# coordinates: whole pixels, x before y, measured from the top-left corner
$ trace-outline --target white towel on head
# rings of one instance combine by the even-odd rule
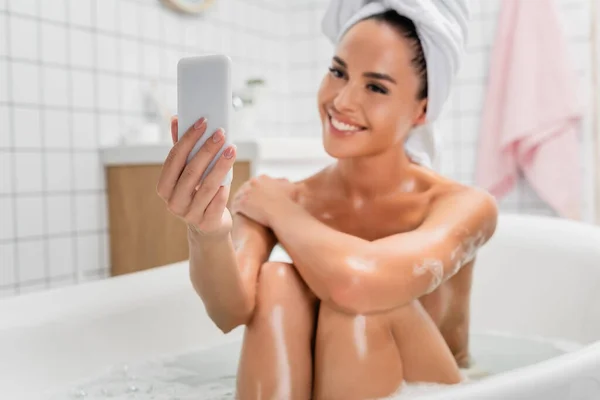
[[[405,145],[407,153],[415,162],[436,169],[438,165],[438,153],[440,138],[433,125],[449,95],[453,80],[459,68],[467,37],[469,13],[468,0],[331,0],[322,22],[322,29],[326,36],[335,44],[351,26],[363,19],[393,9],[399,14],[413,21],[422,45],[427,65],[428,93],[428,102],[426,118],[426,124],[413,130],[409,135]]]

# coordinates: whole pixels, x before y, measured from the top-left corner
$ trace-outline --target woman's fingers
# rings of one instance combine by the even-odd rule
[[[178,118],[177,116],[173,116],[171,119],[171,131],[172,141],[174,145],[177,143],[178,139]]]
[[[230,188],[229,186],[220,186],[214,195],[204,209],[192,207],[188,219],[191,223],[196,225],[202,231],[212,231],[221,227],[223,215],[226,207],[229,196]]]
[[[223,153],[214,166],[210,173],[206,176],[199,189],[195,192],[190,209],[190,213],[194,212],[194,217],[198,218],[198,212],[204,213],[213,198],[219,190],[223,181],[227,175],[228,171],[232,168],[235,160],[235,145],[230,145]]]
[[[205,195],[202,191],[202,187],[195,193],[196,188],[210,163],[217,155],[223,145],[224,139],[224,135],[223,131],[219,129],[209,138],[205,142],[200,148],[196,154],[185,167],[181,175],[172,195],[171,204],[176,209],[180,210],[190,204],[192,196],[200,194]],[[214,192],[210,194],[211,198],[219,187],[216,187]]]
[[[186,165],[187,159],[194,146],[206,129],[206,122],[203,117],[187,130],[183,137],[172,147],[163,165],[157,186],[157,193],[165,201],[170,201],[173,191],[182,172]]]

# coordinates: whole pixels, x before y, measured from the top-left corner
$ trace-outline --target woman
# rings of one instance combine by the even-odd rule
[[[176,143],[165,163],[157,190],[173,212],[189,225],[190,278],[214,322],[224,333],[243,324],[246,328],[238,376],[238,392],[241,399],[368,399],[392,395],[406,381],[457,383],[461,380],[459,368],[469,365],[468,340],[470,287],[476,250],[494,234],[497,216],[496,202],[487,193],[447,179],[409,159],[404,144],[411,129],[425,123],[428,93],[425,58],[413,23],[392,10],[360,20],[343,35],[318,93],[318,106],[323,126],[324,149],[338,161],[308,179],[293,183],[261,176],[246,183],[233,199],[233,220],[226,207],[228,188],[218,186],[234,161],[235,147],[226,151],[201,186],[195,188],[200,176],[221,145],[222,134],[218,131],[187,167],[184,160],[205,129],[201,121]],[[295,263],[268,262],[269,254],[279,241]],[[176,118],[171,129],[176,142]]]

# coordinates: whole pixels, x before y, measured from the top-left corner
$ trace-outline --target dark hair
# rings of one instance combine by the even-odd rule
[[[427,70],[427,65],[423,49],[414,24],[409,18],[402,16],[393,10],[387,10],[389,11],[372,16],[366,19],[372,19],[376,21],[386,23],[397,30],[402,36],[408,40],[413,51],[414,55],[411,61],[413,66],[416,70],[421,81],[417,96],[419,100],[427,98],[428,91]]]

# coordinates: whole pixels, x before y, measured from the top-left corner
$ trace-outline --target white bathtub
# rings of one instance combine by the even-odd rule
[[[497,232],[491,241],[480,252],[474,280],[472,307],[472,332],[502,331],[520,335],[559,338],[580,343],[584,348],[545,361],[488,377],[475,383],[455,387],[437,395],[431,394],[426,399],[578,399],[600,399],[600,228],[554,218],[501,215]],[[225,336],[212,325],[189,282],[186,262],[131,275],[7,299],[0,301],[0,399],[42,399],[40,393],[69,387],[74,382],[102,372],[109,366],[183,352],[203,346],[207,348],[233,340],[239,343],[242,327]],[[274,253],[273,258],[281,257],[281,253]]]

